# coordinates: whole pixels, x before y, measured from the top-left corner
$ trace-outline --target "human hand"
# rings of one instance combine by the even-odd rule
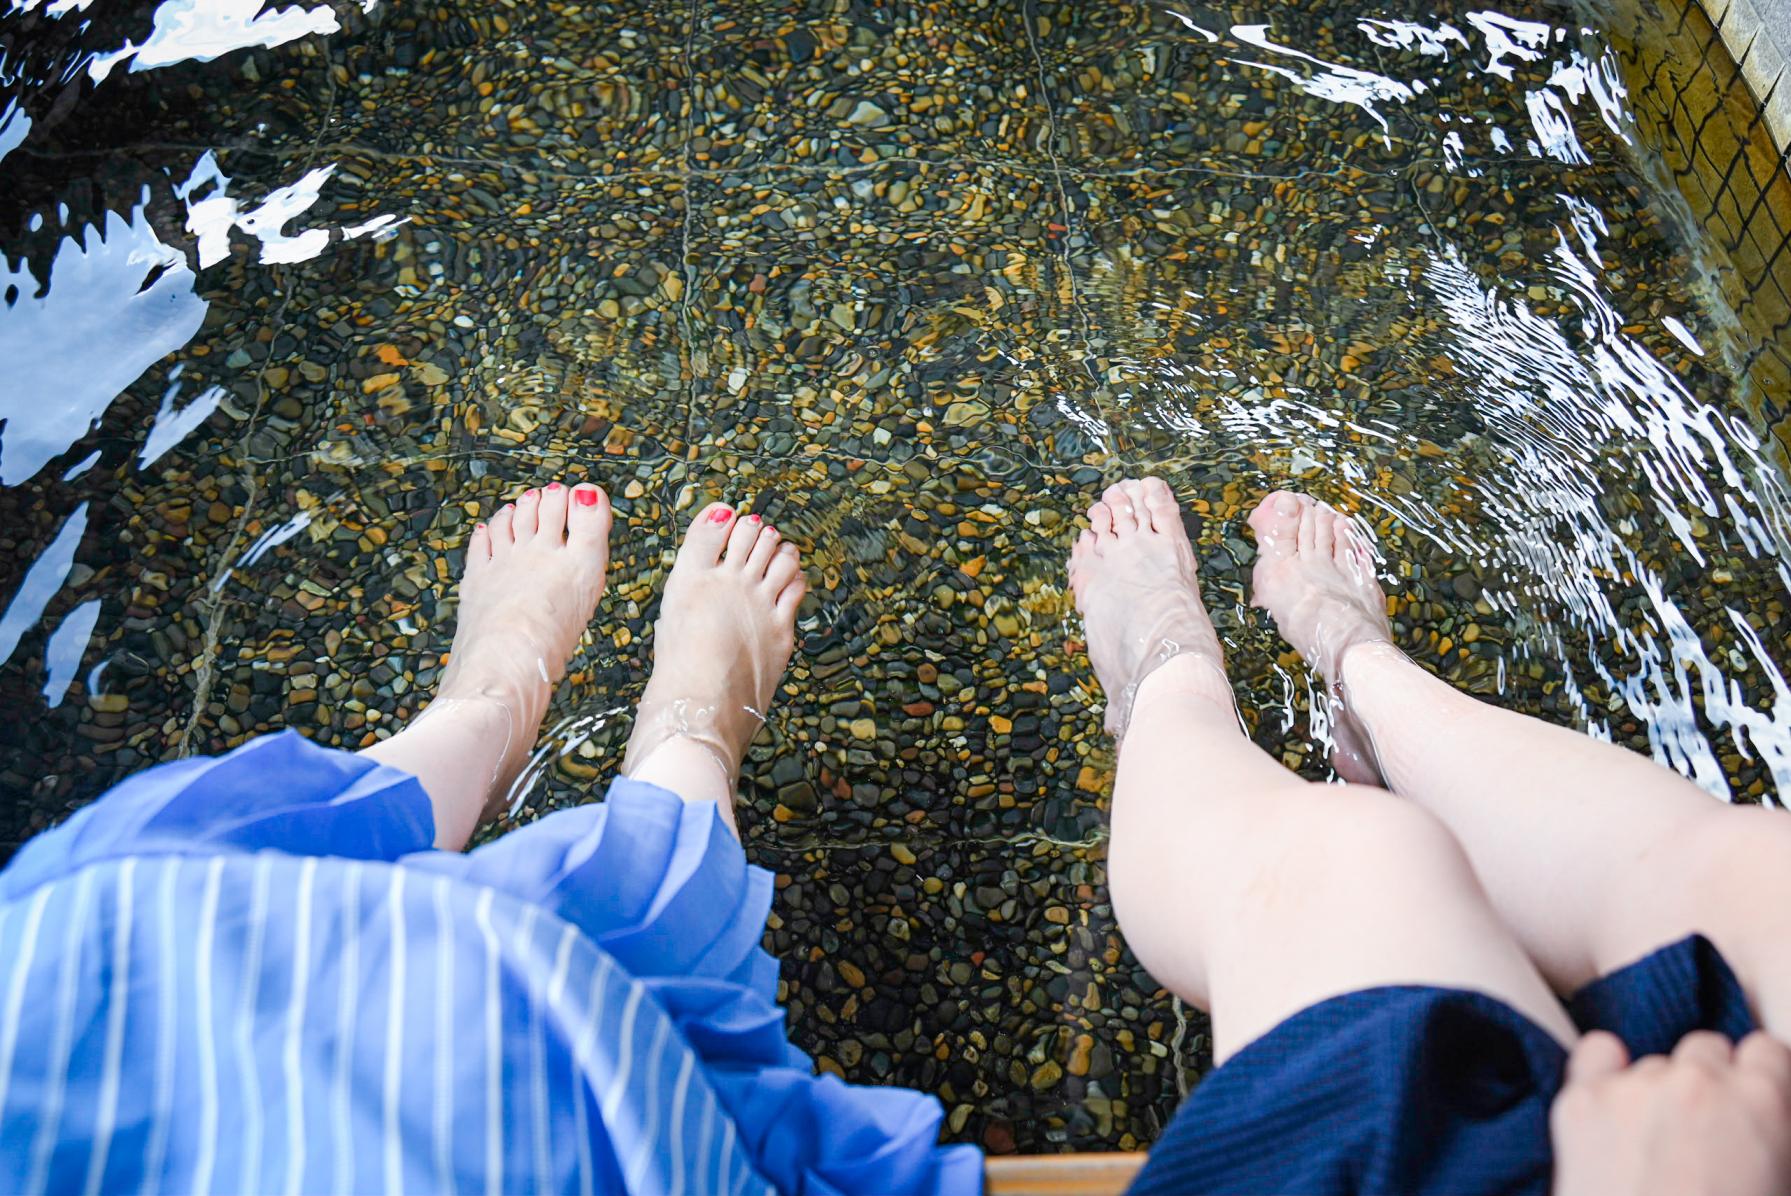
[[[1631,1065],[1621,1040],[1606,1032],[1589,1033],[1571,1053],[1566,1082],[1551,1108],[1551,1135],[1554,1151],[1554,1196],[1784,1196],[1791,1191],[1791,1049],[1761,1031],[1734,1045],[1720,1034],[1701,1030],[1683,1037],[1671,1056],[1648,1056]]]

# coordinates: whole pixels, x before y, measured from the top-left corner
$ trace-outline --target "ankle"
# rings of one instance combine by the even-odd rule
[[[1221,709],[1228,719],[1235,720],[1235,699],[1231,684],[1221,662],[1201,653],[1183,653],[1163,663],[1144,677],[1134,693],[1129,723],[1135,723],[1154,709],[1194,701]]]
[[[655,744],[623,772],[627,779],[653,785],[673,793],[686,802],[706,801],[716,805],[730,831],[738,838],[739,833],[733,811],[739,771],[729,767],[713,744],[692,735],[674,734]]]
[[[1384,670],[1390,665],[1410,665],[1410,658],[1389,640],[1379,639],[1364,639],[1348,645],[1338,659],[1335,677],[1330,679],[1336,687],[1346,692],[1357,691],[1364,685],[1371,684],[1373,675]]]

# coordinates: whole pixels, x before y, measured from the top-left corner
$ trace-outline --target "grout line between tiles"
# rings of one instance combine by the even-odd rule
[[[1028,47],[1034,63],[1039,102],[1044,108],[1047,120],[1047,143],[1045,148],[1059,202],[1060,220],[1063,230],[1058,250],[1070,288],[1071,305],[1081,325],[1084,351],[1084,366],[1093,378],[1096,374],[1091,360],[1092,322],[1081,300],[1080,289],[1070,254],[1070,242],[1075,231],[1075,214],[1068,197],[1063,165],[1058,152],[1059,132],[1055,107],[1051,100],[1045,64],[1036,39],[1036,0],[1025,0],[1021,16]]]
[[[692,147],[697,103],[694,47],[702,0],[687,0],[685,41],[682,56],[685,102],[680,151],[680,177],[684,210],[681,228],[679,261],[684,283],[678,309],[680,340],[680,363],[684,373],[684,426],[685,453],[689,453],[695,439],[697,381],[695,340],[692,322],[692,309],[698,281],[695,263],[691,259],[696,202],[693,186],[694,164]]]
[[[897,844],[927,848],[956,846],[968,844],[1018,847],[1045,845],[1071,850],[1084,850],[1100,846],[1109,839],[1109,831],[1101,826],[1082,839],[1064,839],[1033,831],[1025,831],[1010,835],[980,836],[962,836],[945,833],[912,835],[894,839],[854,840],[817,839],[804,841],[753,840],[748,847],[789,854],[816,851],[847,850],[885,850]]]
[[[206,619],[199,663],[195,670],[193,703],[189,716],[175,742],[175,757],[184,758],[193,754],[193,742],[216,680],[216,661],[225,601],[223,586],[255,513],[261,492],[261,473],[249,449],[267,403],[269,390],[266,379],[272,353],[261,362],[255,373],[256,403],[239,440],[237,454],[241,462],[239,477],[244,487],[243,508],[214,564],[211,579],[207,581]],[[301,164],[308,171],[317,158],[334,113],[339,93],[334,69],[325,70],[330,87],[317,133]],[[269,349],[286,327],[286,313],[293,299],[293,288],[286,285],[269,322],[273,332],[269,340]],[[277,284],[284,281],[281,270],[269,272]]]

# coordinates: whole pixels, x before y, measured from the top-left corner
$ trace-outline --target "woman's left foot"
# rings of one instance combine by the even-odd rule
[[[531,752],[553,688],[562,677],[604,589],[612,513],[607,495],[596,484],[553,485],[527,491],[476,528],[468,542],[454,641],[436,703],[477,702],[500,707],[509,722],[508,743],[499,775],[493,779],[491,799],[500,799]]]

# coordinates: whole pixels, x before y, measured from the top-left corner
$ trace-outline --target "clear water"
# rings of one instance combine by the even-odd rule
[[[786,693],[749,765],[748,852],[779,877],[771,928],[797,1040],[853,1080],[907,1082],[941,1094],[954,1136],[1001,1150],[1144,1145],[1208,1063],[1202,1022],[1156,987],[1125,951],[1105,898],[1103,836],[1112,762],[1061,567],[1080,512],[1112,477],[1156,471],[1183,494],[1252,733],[1290,766],[1322,779],[1327,712],[1308,675],[1248,601],[1247,511],[1268,488],[1297,485],[1365,515],[1377,535],[1400,634],[1418,660],[1489,699],[1647,751],[1722,797],[1775,803],[1791,790],[1790,494],[1734,380],[1751,347],[1699,282],[1708,265],[1629,132],[1621,80],[1598,32],[1563,7],[974,3],[301,3],[260,14],[257,0],[169,0],[126,17],[68,0],[13,0],[0,18],[0,539],[1,840],[17,843],[137,768],[291,725],[326,743],[361,746],[416,712],[446,650],[460,548],[475,516],[529,484],[587,475],[611,487],[621,513],[613,587],[512,809],[515,822],[585,799],[613,772],[648,657],[656,594],[683,519],[710,496],[752,503],[805,548],[814,590]]]

